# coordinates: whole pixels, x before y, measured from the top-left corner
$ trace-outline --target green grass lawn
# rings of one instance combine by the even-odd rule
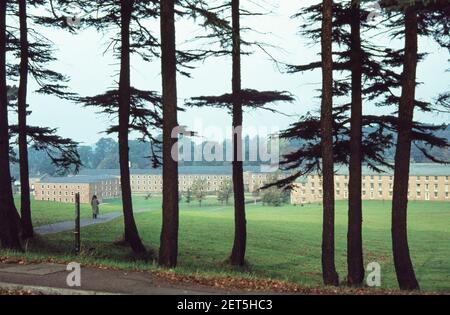
[[[38,201],[33,199],[31,200],[32,218],[34,226],[39,226],[64,221],[73,220],[75,216],[75,205],[72,203],[62,203],[50,201]],[[116,204],[105,203],[100,205],[101,212],[104,213],[121,211],[121,207]],[[89,204],[81,204],[80,209],[80,214],[82,218],[84,218],[92,216],[92,211]],[[20,210],[20,196],[16,196],[15,199],[16,207]]]
[[[247,258],[250,264],[250,270],[241,272],[231,270],[222,263],[231,251],[233,236],[233,207],[220,205],[214,198],[209,198],[200,209],[197,202],[180,204],[179,273],[190,273],[238,275],[246,277],[271,278],[285,280],[303,285],[322,285],[321,270],[321,229],[322,213],[320,205],[293,206],[289,205],[277,208],[251,204],[247,205],[248,221],[248,241]],[[410,251],[417,276],[422,289],[427,290],[450,292],[450,204],[446,202],[410,202],[408,222]],[[381,264],[382,287],[397,288],[391,251],[390,224],[390,201],[366,201],[364,205],[364,248],[365,264],[375,261]],[[78,261],[95,262],[128,268],[154,268],[154,266],[132,261],[129,249],[113,245],[113,242],[121,238],[123,230],[122,219],[117,219],[108,223],[84,228],[81,235],[84,249],[82,257],[78,257]],[[135,209],[152,209],[157,211],[136,214],[136,219],[141,236],[148,247],[158,249],[161,219],[161,199],[156,197],[146,201],[143,197],[134,197]],[[71,260],[72,232],[65,232],[58,234],[40,237],[29,245],[29,255],[64,257]],[[347,207],[345,201],[338,201],[336,211],[336,265],[342,281],[346,274],[346,241]],[[110,200],[102,208],[120,209],[120,200]],[[50,210],[42,211],[53,215],[56,211],[56,206]]]

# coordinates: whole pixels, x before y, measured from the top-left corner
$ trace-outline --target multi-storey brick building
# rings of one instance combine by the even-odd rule
[[[181,166],[179,169],[179,192],[186,192],[192,185],[194,181],[198,179],[206,181],[208,193],[218,191],[222,182],[232,180],[231,170],[231,166]],[[133,194],[162,193],[162,178],[161,169],[131,169],[130,181]],[[275,174],[272,173],[260,172],[259,167],[244,167],[244,185],[246,191],[252,192],[258,189],[271,180]],[[93,175],[107,174],[113,176],[119,176],[119,170],[115,169],[105,169],[103,170],[82,170],[80,174]],[[281,173],[279,176],[283,176]]]
[[[420,164],[411,164],[409,182],[409,200],[421,200],[450,201],[450,192],[449,188],[450,182],[450,167],[443,165],[422,163]],[[362,175],[362,200],[388,200],[392,198],[393,188],[393,170],[385,169],[383,173],[378,173],[363,166]],[[297,179],[291,194],[291,204],[297,204],[317,202],[322,202],[322,181],[320,175],[311,175]],[[340,167],[336,169],[335,182],[335,196],[336,200],[348,199],[348,169],[344,167]]]
[[[57,177],[46,177],[41,179],[39,183],[35,183],[35,200],[42,200],[62,202],[74,202],[76,193],[80,193],[80,203],[89,203],[93,195],[96,195],[100,203],[104,199],[117,197],[121,196],[120,183],[119,177],[106,175],[98,176],[77,175],[79,176]]]
[[[100,200],[120,196],[120,172],[116,169],[105,169],[103,170],[83,170],[79,176],[63,177],[45,177],[40,182],[35,184],[36,200],[47,200],[65,202],[73,202],[75,192],[81,192],[82,202],[89,202],[93,194],[97,195]],[[411,168],[409,184],[409,200],[424,200],[449,201],[450,170],[448,166],[433,164],[411,164]],[[196,179],[206,180],[207,190],[212,193],[218,191],[223,181],[232,181],[231,167],[227,166],[180,166],[179,171],[179,192],[186,192]],[[384,173],[378,173],[363,167],[362,198],[366,200],[388,200],[392,198],[393,180],[393,171],[386,169]],[[310,175],[298,179],[291,193],[291,203],[296,204],[322,202],[322,183],[320,175]],[[162,190],[162,177],[160,169],[131,169],[131,188],[133,194],[146,194],[153,193],[160,194]],[[277,174],[260,172],[258,167],[245,167],[244,172],[244,185],[245,191],[254,192],[267,183],[286,175],[282,173]],[[335,200],[348,199],[348,169],[343,167],[337,167],[335,178]]]

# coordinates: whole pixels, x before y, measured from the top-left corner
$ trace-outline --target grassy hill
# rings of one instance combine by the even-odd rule
[[[278,208],[251,204],[247,205],[248,219],[248,245],[247,258],[250,265],[249,269],[244,271],[232,270],[223,263],[231,249],[233,237],[233,207],[218,204],[212,197],[200,209],[195,202],[189,204],[181,203],[180,210],[180,252],[178,273],[188,274],[217,275],[280,279],[308,286],[318,286],[322,285],[321,274],[321,227],[322,215],[321,206],[316,204],[307,205],[303,207],[287,205]],[[409,202],[409,241],[412,258],[421,288],[427,290],[450,292],[450,228],[450,208],[448,202]],[[80,257],[74,258],[71,253],[73,242],[73,232],[65,232],[53,235],[42,236],[30,244],[27,255],[34,257],[51,257],[69,260],[73,259],[87,263],[99,263],[124,268],[155,269],[153,265],[134,261],[128,248],[112,244],[123,236],[122,218],[103,224],[84,228],[81,233],[83,252]],[[382,288],[397,288],[391,251],[390,224],[390,201],[365,201],[364,206],[364,219],[363,228],[365,264],[376,261],[381,264]],[[135,197],[135,209],[147,208],[148,212],[136,214],[139,231],[148,248],[158,249],[161,219],[161,199],[157,197],[147,200],[142,197]],[[336,262],[341,282],[346,274],[346,241],[347,207],[345,201],[338,201],[336,211]],[[54,204],[49,208],[49,203],[33,202],[35,222],[45,222],[44,217],[54,215],[55,211],[71,211],[70,205]],[[101,206],[101,211],[120,211],[120,200],[114,199]]]

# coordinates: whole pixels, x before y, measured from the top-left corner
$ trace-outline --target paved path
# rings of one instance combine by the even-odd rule
[[[0,288],[17,290],[24,289],[50,294],[148,294],[146,295],[157,294],[182,295],[189,294],[195,295],[212,294],[237,294],[239,292],[198,285],[181,284],[181,285],[170,283],[162,278],[156,276],[150,272],[139,272],[127,271],[107,270],[85,267],[81,266],[81,287],[68,287],[66,280],[70,271],[66,271],[66,265],[45,263],[24,265],[15,263],[0,263]]]
[[[41,226],[35,228],[35,232],[42,235],[51,234],[73,230],[74,228],[74,220],[69,221],[65,221]],[[80,220],[80,227],[84,227],[97,224],[105,223],[113,220],[122,216],[123,216],[123,212],[112,212],[105,214],[99,215],[97,219],[85,218]],[[208,209],[208,211],[219,211],[224,209],[229,206],[221,206],[213,209]],[[136,214],[155,210],[142,209],[137,210],[133,212]],[[247,206],[255,205],[254,201],[247,203]]]
[[[72,221],[67,221],[59,222],[52,224],[40,226],[35,228],[35,232],[42,235],[48,234],[52,234],[67,231],[74,230],[74,220],[70,220]],[[84,227],[97,224],[105,223],[113,220],[122,216],[123,216],[123,212],[113,212],[100,215],[95,220],[91,218],[86,218],[80,219],[80,227]],[[134,211],[135,215],[137,213],[147,212],[151,210],[144,210],[140,210]]]

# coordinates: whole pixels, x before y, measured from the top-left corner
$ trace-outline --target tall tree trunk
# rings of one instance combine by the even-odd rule
[[[31,214],[29,175],[28,154],[27,131],[27,92],[28,70],[29,54],[27,33],[28,35],[27,20],[27,5],[26,0],[19,0],[20,37],[20,78],[18,93],[18,125],[19,131],[18,140],[19,150],[20,172],[21,194],[21,218],[22,238],[26,239],[33,237],[33,228]]]
[[[171,150],[177,146],[177,138],[172,138],[172,132],[178,126],[177,117],[177,97],[176,74],[176,51],[174,10],[174,0],[165,0],[161,2],[161,45],[162,53],[161,57],[162,75],[163,111],[163,208],[162,228],[160,239],[159,264],[168,267],[173,267],[177,266],[178,244],[179,212],[178,169],[177,157],[172,157],[172,152],[178,152],[177,149]]]
[[[130,23],[133,6],[133,0],[123,0],[121,3],[121,49],[120,58],[121,62],[120,67],[119,94],[119,132],[118,136],[119,144],[119,157],[121,181],[122,202],[124,217],[125,239],[130,245],[134,252],[139,253],[145,252],[145,249],[139,236],[135,222],[133,213],[132,198],[130,182],[129,157],[129,148],[128,143],[130,108],[130,38]]]
[[[9,160],[9,141],[8,118],[7,88],[6,83],[6,1],[1,1],[0,4],[0,175],[0,245],[4,248],[17,249],[21,248],[19,232],[20,228],[20,219],[15,206],[13,196]]]
[[[411,136],[415,96],[417,56],[417,14],[415,6],[409,6],[405,12],[405,52],[402,79],[402,91],[399,105],[398,118],[398,132],[395,159],[394,181],[392,207],[392,244],[395,268],[398,282],[401,290],[410,290],[419,289],[419,285],[416,279],[409,251],[407,236],[407,218],[408,186],[410,166]]]
[[[333,135],[332,98],[333,94],[332,55],[332,0],[323,0],[323,7],[322,30],[322,77],[322,93],[321,116],[321,142],[322,164],[323,198],[323,222],[322,245],[322,258],[323,280],[326,285],[333,285],[337,286],[339,284],[338,275],[335,268],[334,255],[334,213],[335,209],[334,204],[335,200],[334,193],[334,182]]]
[[[232,82],[233,104],[232,114],[233,138],[233,171],[232,175],[233,179],[234,197],[235,225],[235,233],[234,242],[230,259],[231,265],[241,266],[245,265],[246,237],[246,219],[244,193],[243,167],[242,156],[242,125],[243,119],[241,93],[241,61],[240,38],[240,7],[239,0],[232,0],[232,40],[233,44],[232,53]]]
[[[361,195],[362,175],[361,171],[362,155],[362,73],[362,61],[360,31],[360,6],[358,2],[352,3],[351,14],[351,42],[352,86],[351,121],[349,176],[348,224],[347,245],[348,284],[352,286],[359,286],[363,284],[364,274],[363,256],[362,235],[362,206]]]

